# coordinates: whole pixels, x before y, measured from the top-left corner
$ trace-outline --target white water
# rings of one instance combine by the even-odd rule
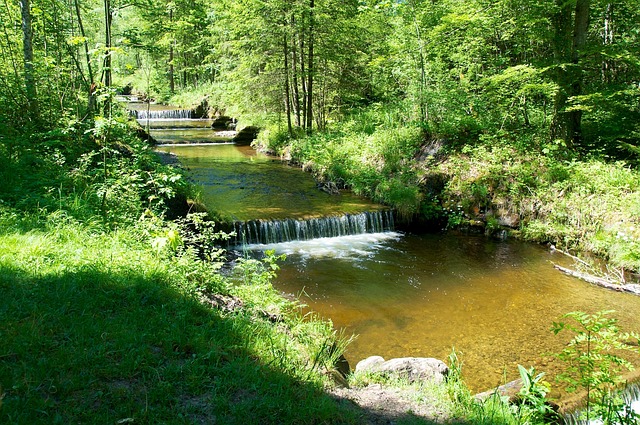
[[[235,243],[260,244],[268,245],[284,242],[307,241],[322,238],[332,238],[344,236],[387,232],[394,229],[393,213],[389,211],[375,211],[352,214],[305,219],[257,220],[246,222],[235,222],[234,229],[237,236]]]
[[[150,111],[139,109],[141,110],[134,110],[137,119],[141,120],[152,119],[188,119],[192,118],[192,111],[183,109],[159,110],[148,110]]]
[[[174,129],[178,130],[183,129],[194,129],[199,128],[211,130],[212,119],[204,118],[181,119],[167,118],[144,118],[137,120],[140,125],[145,128],[148,126],[152,129],[166,129],[164,130]]]
[[[243,248],[252,251],[260,251],[273,250],[276,254],[297,255],[304,258],[341,258],[370,257],[383,246],[384,242],[401,239],[402,234],[397,232],[383,232],[379,233],[367,233],[361,234],[327,238],[320,238],[304,241],[295,241],[267,244],[250,244]]]

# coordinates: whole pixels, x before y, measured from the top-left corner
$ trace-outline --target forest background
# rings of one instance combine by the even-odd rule
[[[0,98],[5,151],[10,157],[19,144],[13,136],[66,128],[106,110],[97,106],[116,91],[134,90],[158,101],[194,107],[206,99],[210,114],[226,114],[262,128],[259,145],[313,170],[319,181],[346,187],[392,206],[407,219],[444,220],[452,226],[480,218],[490,233],[506,225],[531,240],[553,242],[565,248],[593,252],[626,269],[637,270],[640,264],[637,181],[640,65],[638,54],[638,4],[633,0],[616,2],[586,0],[508,1],[216,1],[64,1],[6,2],[2,11],[3,30]]]
[[[640,150],[640,5],[638,1],[562,0],[524,1],[438,0],[374,1],[294,0],[283,1],[4,0],[0,10],[0,203],[2,230],[2,288],[7,297],[2,312],[8,351],[0,355],[5,405],[15,422],[39,420],[50,424],[48,413],[80,422],[94,408],[101,422],[114,420],[123,393],[133,394],[125,408],[150,421],[176,409],[166,400],[183,400],[177,410],[209,414],[199,398],[215,380],[200,379],[211,370],[251,370],[245,377],[226,377],[230,390],[215,395],[222,417],[247,418],[255,399],[241,392],[255,368],[256,355],[266,364],[301,365],[305,360],[285,360],[277,349],[265,349],[260,339],[238,343],[227,331],[220,347],[207,346],[208,331],[187,337],[177,328],[160,342],[141,325],[152,316],[161,331],[170,317],[197,317],[200,324],[213,319],[187,300],[163,317],[154,310],[168,298],[216,293],[248,296],[215,272],[221,266],[215,251],[200,256],[182,246],[190,237],[180,225],[162,220],[175,202],[196,196],[179,171],[157,163],[149,146],[134,136],[136,127],[114,96],[132,91],[147,98],[190,108],[206,103],[209,115],[224,114],[261,129],[256,145],[312,171],[320,183],[344,187],[388,205],[418,228],[475,227],[494,235],[506,229],[513,235],[605,259],[620,282],[640,271],[640,180],[637,169]],[[319,417],[343,416],[314,402],[296,404],[302,390],[305,401],[318,391],[271,370],[268,375],[280,382],[288,402],[270,406],[258,375],[254,382],[265,418],[275,410],[295,418],[301,408]],[[138,342],[122,331],[114,341],[87,325],[83,314],[68,306],[81,303],[105,322],[99,311],[115,314],[116,330],[139,322]],[[250,300],[244,321],[220,321],[238,335],[273,332],[251,328],[265,306]],[[87,287],[124,297],[124,305],[151,305],[132,318],[128,309],[114,309],[111,298],[92,297]],[[254,285],[266,283],[271,275],[271,262],[243,275]],[[85,389],[83,365],[100,366],[98,383]],[[300,330],[304,340],[336,341],[324,327],[322,339]],[[331,343],[314,348],[329,362]],[[52,364],[62,364],[69,374],[53,375]],[[37,364],[19,361],[51,353]],[[64,359],[84,351],[76,366]],[[145,398],[156,410],[138,411]],[[73,408],[59,400],[84,400]],[[291,372],[308,384],[310,374]],[[263,295],[265,305],[273,305],[272,295]],[[122,366],[107,361],[114,355]]]

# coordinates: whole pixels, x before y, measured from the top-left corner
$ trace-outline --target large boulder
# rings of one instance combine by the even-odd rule
[[[240,130],[232,140],[235,144],[240,145],[250,145],[252,141],[256,139],[260,129],[254,126],[247,126]]]
[[[355,370],[357,372],[371,371],[385,362],[384,358],[380,356],[371,356],[357,363]]]
[[[372,356],[356,364],[356,372],[365,371],[382,374],[382,375],[407,379],[410,382],[425,381],[430,381],[436,383],[442,383],[446,380],[449,370],[446,364],[440,360],[433,358],[413,357],[401,358],[397,358],[386,361],[380,356]]]
[[[233,118],[232,118],[228,116],[223,115],[215,117],[211,125],[212,128],[218,130],[227,130],[231,127],[229,126],[234,122]]]

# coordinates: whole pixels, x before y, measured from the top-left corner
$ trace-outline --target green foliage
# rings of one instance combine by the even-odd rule
[[[637,352],[638,335],[634,333],[624,333],[618,327],[616,319],[608,316],[614,311],[601,311],[591,315],[581,312],[572,312],[565,315],[564,319],[570,319],[570,322],[554,322],[552,329],[555,335],[565,330],[575,334],[565,349],[556,356],[566,364],[566,370],[558,378],[567,383],[569,391],[586,390],[586,405],[583,414],[586,419],[601,419],[604,424],[637,423],[637,415],[626,411],[624,401],[619,392],[624,381],[621,373],[635,369],[633,364],[624,357],[625,353]],[[629,342],[635,342],[636,346],[630,345]]]
[[[258,141],[261,148],[284,155],[315,174],[319,181],[332,181],[339,187],[349,187],[355,192],[391,206],[403,216],[409,218],[419,213],[424,196],[419,186],[419,179],[411,163],[421,143],[421,130],[416,127],[395,126],[395,109],[383,110],[375,108],[367,113],[363,110],[354,115],[344,128],[333,132],[319,133],[305,137],[298,135],[292,139],[282,127],[268,127]],[[375,117],[380,119],[372,123],[367,121]]]
[[[157,214],[163,214],[172,199],[178,196],[185,197],[191,196],[189,187],[179,170],[161,165],[149,146],[135,135],[133,129],[125,119],[115,116],[109,119],[99,117],[91,127],[77,122],[70,122],[68,127],[44,133],[37,133],[28,138],[30,145],[24,144],[19,137],[14,145],[12,158],[7,158],[7,167],[0,169],[0,176],[13,184],[1,187],[0,195],[5,202],[18,208],[34,211],[42,209],[47,211],[64,210],[79,219],[101,216],[103,220],[115,226],[136,221],[145,210],[150,210]]]
[[[534,368],[526,369],[522,365],[518,365],[520,376],[522,380],[522,387],[519,393],[520,403],[518,407],[518,415],[520,419],[520,423],[528,423],[545,422],[556,415],[546,398],[547,395],[550,390],[550,385],[546,382],[542,380],[544,373],[536,374]]]
[[[428,172],[445,175],[448,180],[440,196],[453,225],[460,224],[458,218],[483,216],[486,221],[503,217],[516,217],[524,238],[539,242],[551,242],[566,249],[591,252],[607,259],[615,266],[631,270],[640,270],[638,242],[639,238],[640,218],[638,206],[638,172],[623,163],[606,163],[600,160],[580,161],[565,161],[520,151],[513,147],[494,143],[464,148],[461,153],[450,156]]]
[[[455,416],[463,418],[469,423],[478,424],[528,425],[547,424],[553,416],[546,399],[546,395],[548,391],[548,384],[541,381],[543,374],[536,375],[533,369],[528,370],[519,365],[519,370],[524,384],[515,402],[510,404],[508,397],[502,397],[497,391],[484,400],[479,400],[472,396],[462,379],[462,363],[457,353],[454,349],[449,356],[449,372],[446,385],[449,398],[455,405]]]
[[[129,418],[137,422],[185,423],[193,420],[234,422],[277,421],[293,423],[304,417],[310,421],[355,423],[352,414],[322,392],[325,371],[344,347],[343,337],[333,331],[329,323],[300,317],[296,307],[267,285],[274,267],[268,264],[269,273],[249,280],[263,282],[246,288],[237,282],[233,286],[219,272],[218,264],[202,257],[198,262],[186,254],[160,255],[152,247],[155,235],[171,231],[171,225],[148,216],[133,226],[114,231],[105,228],[99,221],[81,224],[61,211],[46,215],[25,215],[20,211],[0,206],[0,286],[4,297],[0,315],[3,326],[3,355],[0,359],[0,383],[4,396],[0,416],[2,423],[51,423],[52,419],[61,422],[112,423]],[[250,294],[250,298],[236,300],[235,306],[211,308],[211,299],[234,300],[230,292]],[[274,326],[266,312],[278,313],[278,326]],[[191,241],[190,235],[182,234],[183,241]]]

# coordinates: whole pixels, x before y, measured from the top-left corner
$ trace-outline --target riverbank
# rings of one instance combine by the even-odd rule
[[[640,268],[640,174],[626,163],[547,154],[529,146],[523,147],[506,140],[463,144],[424,136],[420,129],[409,126],[392,128],[383,126],[361,129],[364,124],[354,120],[343,124],[342,130],[291,139],[276,126],[267,127],[257,141],[257,148],[291,161],[314,173],[317,180],[351,188],[358,193],[395,208],[414,229],[470,229],[497,236],[509,235],[529,241],[554,245],[559,249],[584,256],[594,255],[610,265],[605,272],[611,280],[619,282],[637,279]]]

